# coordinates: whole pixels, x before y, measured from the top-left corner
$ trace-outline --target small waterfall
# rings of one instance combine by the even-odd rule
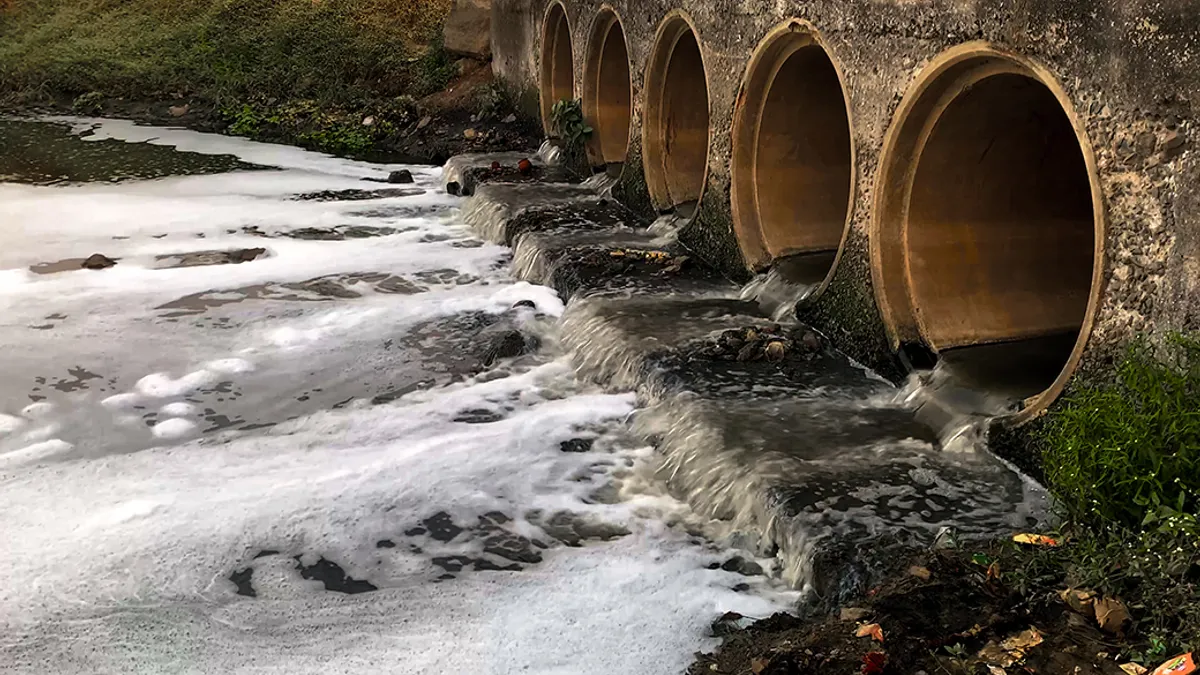
[[[937,431],[941,445],[947,452],[974,452],[985,447],[987,428],[995,418],[1015,412],[1018,402],[1010,397],[966,387],[956,375],[952,367],[943,361],[938,363],[932,370],[912,372],[903,386],[896,392],[893,401],[915,411],[918,418]]]
[[[547,166],[556,166],[560,164],[562,159],[562,152],[561,147],[547,138],[540,146],[536,154],[537,158]]]
[[[660,215],[648,228],[648,233],[655,236],[653,243],[662,246],[669,245],[677,241],[679,231],[688,222],[688,218],[675,212],[671,212]]]
[[[796,320],[796,307],[808,297],[817,288],[817,284],[800,284],[787,280],[777,267],[772,267],[768,272],[758,275],[743,287],[740,297],[745,300],[757,302],[763,311],[779,322],[789,322]]]

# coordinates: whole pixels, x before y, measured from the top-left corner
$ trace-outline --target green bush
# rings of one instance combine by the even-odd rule
[[[1074,520],[1100,527],[1118,526],[1137,531],[1146,528],[1200,535],[1196,517],[1200,506],[1200,337],[1176,334],[1158,346],[1141,339],[1132,344],[1118,366],[1114,383],[1076,387],[1048,419],[1043,453],[1048,485]]]

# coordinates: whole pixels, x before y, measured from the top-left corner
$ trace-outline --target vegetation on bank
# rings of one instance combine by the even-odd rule
[[[440,35],[453,0],[40,0],[36,2],[0,1],[0,105],[12,109],[72,107],[79,114],[112,113],[114,101],[151,101],[161,117],[173,105],[185,123],[215,126],[236,134],[347,154],[393,149],[402,130],[411,132],[425,112],[418,109],[421,99],[444,90],[462,71],[462,65],[444,51]],[[516,98],[496,87],[482,87],[460,104],[498,120],[515,110]]]
[[[1140,339],[1129,346],[1110,381],[1077,384],[1048,418],[1039,437],[1048,488],[1054,493],[1065,517],[1064,546],[1023,552],[1016,564],[1020,591],[1047,591],[1057,583],[1087,589],[1121,600],[1129,610],[1136,653],[1150,661],[1177,651],[1200,650],[1200,426],[1200,336],[1175,334],[1156,344]]]

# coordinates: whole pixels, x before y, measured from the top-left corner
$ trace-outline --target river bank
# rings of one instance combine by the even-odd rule
[[[0,5],[0,112],[23,115],[62,114],[112,117],[289,144],[338,155],[383,161],[440,165],[453,154],[500,149],[534,151],[542,137],[541,123],[522,111],[530,108],[493,80],[487,54],[453,54],[444,47],[443,27],[451,4],[442,0],[314,3],[289,0],[272,4],[228,2],[167,3],[151,0],[117,4],[92,1]]]

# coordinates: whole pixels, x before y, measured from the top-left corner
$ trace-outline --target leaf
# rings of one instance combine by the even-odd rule
[[[912,576],[916,577],[924,581],[928,581],[932,575],[931,571],[925,567],[915,565],[909,568],[908,573]]]
[[[752,672],[757,675],[763,672],[770,664],[770,660],[766,658],[752,658],[750,664]]]
[[[883,673],[888,661],[886,653],[876,651],[870,652],[863,656],[863,665],[861,671],[864,675],[879,675]]]
[[[1044,535],[1025,533],[1021,533],[1013,536],[1013,541],[1020,544],[1050,547],[1056,547],[1060,545],[1056,539]]]
[[[991,557],[984,553],[974,553],[971,558],[972,562],[985,568],[990,566],[993,561]]]
[[[1094,602],[1093,607],[1096,620],[1101,630],[1114,635],[1123,635],[1127,624],[1131,621],[1131,617],[1125,605],[1119,600],[1109,597],[1104,597]]]
[[[882,643],[884,640],[884,635],[881,626],[876,623],[860,625],[856,632],[856,637],[860,638],[869,636],[878,642]]]
[[[1131,662],[1119,666],[1122,671],[1128,675],[1144,675],[1148,672],[1148,669],[1136,663]]]

